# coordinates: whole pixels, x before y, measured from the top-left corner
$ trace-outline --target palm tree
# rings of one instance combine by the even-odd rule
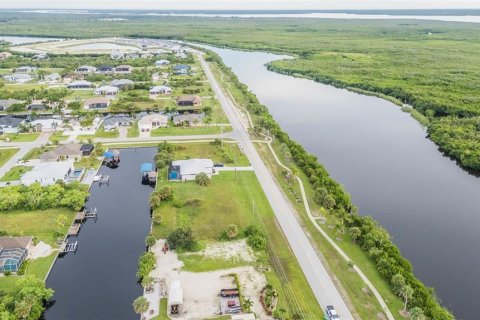
[[[349,230],[350,235],[354,243],[355,243],[357,239],[361,236],[362,233],[360,228],[358,227],[351,227]]]
[[[233,239],[237,237],[238,235],[238,227],[234,224],[232,224],[227,227],[226,233],[229,239]]]
[[[415,308],[410,309],[410,319],[413,320],[425,320],[426,318],[422,309],[418,307],[413,307]]]
[[[250,298],[245,298],[242,304],[242,308],[244,312],[250,312],[251,309],[253,305],[253,303]]]
[[[148,311],[149,307],[149,303],[148,301],[145,297],[141,296],[142,297],[138,297],[133,303],[133,306],[135,313],[140,314],[142,314]]]
[[[141,286],[144,288],[148,289],[155,283],[155,279],[154,278],[150,276],[145,276],[147,277],[143,277],[141,281]]]
[[[407,311],[406,310],[408,304],[408,300],[412,298],[414,292],[413,288],[409,285],[406,285],[401,288],[400,295],[404,300],[404,307],[403,311]]]

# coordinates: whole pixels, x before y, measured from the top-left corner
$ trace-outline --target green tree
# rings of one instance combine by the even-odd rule
[[[155,280],[154,278],[150,276],[145,276],[147,277],[143,277],[141,281],[141,286],[146,289],[148,289],[152,287],[155,282]]]
[[[150,306],[148,301],[145,297],[141,296],[142,297],[138,297],[133,303],[133,306],[135,313],[140,314],[142,314],[148,311]]]
[[[206,173],[202,172],[203,173],[198,174],[195,178],[196,183],[200,185],[201,186],[207,186],[211,184],[211,180]]]
[[[352,227],[349,229],[349,233],[354,243],[355,243],[357,239],[359,239],[362,233],[360,228],[358,227]]]
[[[150,248],[155,245],[156,241],[155,237],[151,235],[148,235],[145,240],[145,242],[146,246]]]
[[[401,288],[400,293],[400,295],[404,301],[404,309],[402,310],[406,311],[409,299],[411,299],[414,293],[414,292],[413,288],[409,285],[405,285]]]
[[[402,288],[406,285],[406,281],[403,275],[401,274],[395,274],[392,278],[391,280],[392,288],[395,294],[400,295]]]
[[[423,309],[422,309],[418,307],[413,307],[415,308],[410,309],[409,314],[410,312],[410,319],[413,320],[426,320],[426,315],[425,317],[424,313]]]
[[[229,239],[234,239],[238,236],[239,230],[238,232],[238,227],[234,224],[230,224],[226,229],[226,234]]]
[[[251,312],[251,308],[253,307],[253,303],[251,299],[249,298],[245,298],[242,304],[242,310],[245,312]]]

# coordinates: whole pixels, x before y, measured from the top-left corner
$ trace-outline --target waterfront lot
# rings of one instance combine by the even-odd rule
[[[265,272],[268,282],[272,284],[279,293],[279,308],[285,308],[290,315],[299,314],[306,319],[318,319],[322,317],[322,312],[295,258],[278,226],[273,212],[253,172],[221,172],[218,176],[214,176],[212,184],[207,187],[201,187],[194,182],[180,183],[160,181],[159,187],[167,185],[173,188],[176,197],[183,200],[194,199],[199,199],[200,206],[194,207],[175,208],[171,203],[164,203],[156,211],[162,215],[162,224],[154,227],[153,233],[158,238],[164,238],[174,229],[180,227],[191,227],[194,234],[204,245],[217,241],[222,231],[230,224],[236,224],[241,231],[249,225],[256,225],[262,229],[267,237],[267,249],[266,253],[261,253],[254,264],[258,266],[265,266],[274,272]],[[189,259],[197,259],[195,265],[196,270],[207,271],[216,270],[220,268],[239,266],[230,261],[220,263],[211,259],[196,256],[186,258],[187,266],[191,265]],[[239,265],[244,265],[245,261],[240,261]]]

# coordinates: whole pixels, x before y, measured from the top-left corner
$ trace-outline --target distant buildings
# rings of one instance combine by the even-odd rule
[[[172,120],[174,125],[177,126],[189,126],[194,127],[203,126],[204,113],[198,114],[192,113],[194,114],[182,114],[173,116]]]
[[[170,87],[166,86],[153,86],[149,91],[150,94],[153,95],[168,95],[172,94],[172,90]]]
[[[76,69],[76,72],[82,74],[87,74],[96,72],[97,68],[93,66],[83,65],[85,66],[81,66]]]
[[[117,80],[113,80],[110,84],[110,86],[116,87],[120,89],[127,89],[133,88],[135,84],[132,80],[126,79],[119,79]]]
[[[0,52],[0,60],[3,60],[8,58],[12,56],[13,55],[9,52]]]
[[[123,126],[129,126],[133,123],[133,119],[129,116],[128,115],[124,115],[118,114],[120,115],[109,115],[105,117],[104,118],[103,126],[105,131],[109,131],[116,130],[118,127]]]
[[[108,107],[110,104],[110,100],[102,97],[97,97],[95,98],[87,99],[84,104],[84,109],[103,109],[108,108]]]
[[[155,113],[157,114],[151,114],[144,116],[138,121],[138,125],[139,131],[143,132],[147,132],[157,128],[163,127],[167,127],[168,125],[168,118],[166,115]]]
[[[24,66],[20,67],[16,69],[15,68],[15,73],[31,73],[37,70],[37,68],[35,67],[27,66]]]
[[[97,95],[104,95],[108,97],[113,97],[117,95],[119,91],[119,88],[114,86],[102,86],[96,89],[95,89],[94,93]]]
[[[110,55],[111,58],[114,59],[118,60],[121,59],[125,58],[125,53],[121,52],[123,51],[117,50],[112,50],[112,51]]]
[[[158,67],[160,67],[165,66],[170,64],[170,61],[168,60],[159,60],[155,62],[155,66]]]
[[[175,65],[173,68],[173,73],[176,75],[188,75],[190,72],[190,66],[182,64],[178,64],[180,65]]]
[[[17,104],[22,102],[22,101],[14,99],[9,99],[5,100],[0,100],[0,111],[4,111],[11,107],[12,105]]]
[[[14,74],[8,74],[3,76],[4,79],[9,82],[25,83],[29,82],[33,80],[33,78],[31,75],[24,73],[16,73]]]
[[[74,81],[68,84],[67,87],[70,89],[88,89],[93,87],[93,85],[91,82],[84,80],[76,80],[78,81]]]
[[[120,65],[116,67],[114,71],[115,73],[119,73],[128,74],[132,72],[133,71],[133,67],[129,65]]]
[[[5,116],[0,118],[0,134],[9,133],[18,133],[21,126],[21,125],[25,124],[25,120],[21,118],[10,116]]]
[[[43,153],[39,158],[44,161],[56,161],[70,159],[76,160],[82,157],[83,153],[81,149],[82,145],[74,143],[64,144],[57,147],[56,149]]]
[[[190,106],[197,107],[202,105],[202,100],[200,96],[192,95],[187,95],[185,96],[181,96],[177,98],[177,105],[180,106]]]

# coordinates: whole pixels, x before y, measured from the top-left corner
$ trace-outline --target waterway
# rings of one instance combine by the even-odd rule
[[[335,179],[344,185],[362,215],[371,215],[387,229],[405,257],[412,262],[416,274],[426,285],[434,287],[443,304],[452,309],[458,319],[478,319],[476,300],[480,286],[480,226],[480,180],[463,170],[455,162],[440,153],[434,143],[427,139],[425,131],[409,114],[402,112],[398,106],[379,98],[362,95],[307,80],[278,74],[267,70],[263,64],[282,57],[267,53],[238,51],[226,49],[214,49],[224,61],[267,107],[284,131],[315,155]]]
[[[156,152],[156,148],[121,149],[121,162],[119,168],[113,169],[102,166],[99,173],[109,175],[111,184],[100,186],[96,183],[92,186],[90,198],[86,204],[87,208],[98,208],[98,221],[89,220],[82,228],[77,239],[73,238],[69,241],[78,240],[79,247],[75,254],[70,253],[56,262],[47,282],[47,286],[55,289],[54,304],[45,312],[45,320],[74,320],[137,319],[138,315],[133,312],[132,302],[143,293],[141,286],[137,284],[136,271],[138,258],[145,250],[144,240],[149,232],[151,223],[148,198],[153,189],[141,184],[140,165],[144,162],[152,162]]]

